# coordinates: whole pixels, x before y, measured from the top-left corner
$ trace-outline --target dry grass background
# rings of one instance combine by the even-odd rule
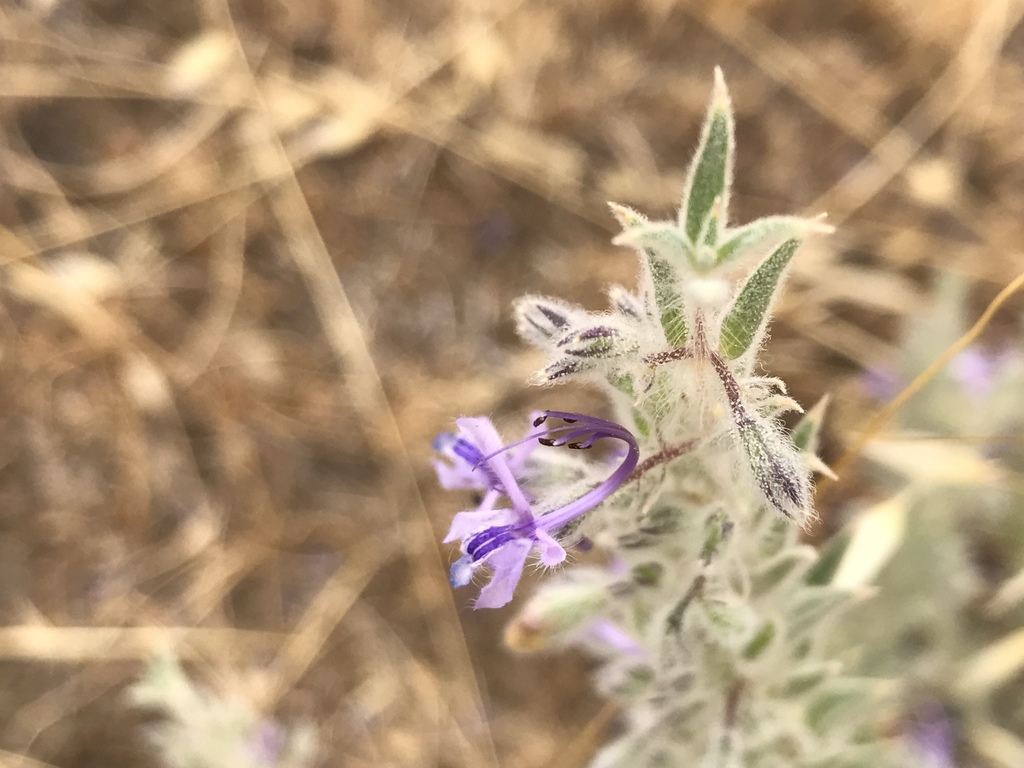
[[[508,300],[526,291],[562,294],[596,307],[605,282],[632,280],[633,257],[612,247],[608,198],[663,216],[674,207],[716,63],[724,67],[738,113],[737,221],[772,212],[827,210],[840,233],[803,251],[768,358],[804,403],[834,393],[833,453],[854,435],[867,414],[850,377],[889,356],[900,318],[920,307],[934,270],[955,270],[974,279],[979,308],[1023,267],[1020,212],[1024,206],[1024,9],[1022,0],[948,0],[848,3],[482,0],[162,0],[1,0],[0,5],[0,388],[0,763],[13,766],[152,765],[121,691],[153,652],[173,645],[198,676],[243,694],[286,721],[304,716],[318,723],[327,765],[568,766],[584,761],[604,721],[577,657],[515,658],[500,648],[501,614],[473,614],[445,582],[449,554],[436,544],[459,500],[435,491],[428,460],[430,438],[462,413],[516,414],[539,402],[558,407],[595,401],[577,390],[528,391],[522,381],[538,361],[513,338]],[[856,493],[855,477],[836,491]]]

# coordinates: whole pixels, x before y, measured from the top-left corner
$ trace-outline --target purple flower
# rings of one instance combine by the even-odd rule
[[[987,395],[994,385],[1000,362],[997,356],[990,354],[976,346],[971,346],[956,355],[950,363],[950,372],[952,376],[972,399],[982,399]]]
[[[485,418],[462,418],[457,421],[460,433],[481,455],[476,465],[485,468],[488,492],[483,503],[474,511],[464,511],[455,515],[445,543],[461,539],[463,555],[450,568],[450,583],[455,587],[467,585],[485,563],[491,570],[491,579],[482,589],[474,607],[500,608],[511,600],[529,555],[536,549],[541,563],[551,568],[566,558],[565,550],[552,534],[599,504],[611,495],[626,481],[638,462],[639,452],[636,440],[628,430],[613,422],[573,413],[545,411],[533,421],[538,428],[550,418],[559,419],[564,423],[532,433],[516,443],[504,445],[490,420]],[[604,437],[624,442],[628,449],[618,468],[604,482],[577,499],[557,509],[541,514],[535,512],[517,480],[515,463],[522,460],[522,446],[563,446],[585,450]],[[507,496],[511,508],[492,509],[500,495]]]
[[[972,400],[980,400],[990,393],[1002,376],[1020,360],[1020,352],[1010,346],[997,351],[988,351],[976,345],[967,348],[954,357],[950,364],[950,373]]]
[[[600,645],[623,655],[641,657],[647,653],[641,645],[616,625],[607,619],[600,618],[593,621],[585,630],[585,637],[590,640]]]
[[[954,768],[954,737],[950,719],[944,707],[938,702],[929,700],[921,704],[914,713],[910,725],[908,735],[912,750],[922,761],[921,768]]]
[[[899,392],[902,387],[903,383],[899,375],[892,368],[885,366],[867,368],[860,375],[859,382],[863,392],[869,397],[877,401],[883,402],[893,399]]]
[[[495,491],[503,492],[502,480],[483,459],[495,450],[495,446],[489,442],[486,447],[479,442],[479,430],[469,431],[463,427],[463,422],[486,422],[485,439],[497,434],[489,418],[461,419],[457,422],[460,428],[458,433],[441,433],[432,442],[433,449],[442,455],[447,461],[435,460],[433,464],[440,484],[444,489],[473,489],[487,493]],[[523,440],[511,454],[506,462],[515,478],[521,478],[527,457],[538,444],[535,440]],[[532,416],[540,416],[539,411]]]
[[[254,758],[261,765],[275,765],[285,743],[285,732],[279,725],[272,721],[264,719],[260,721],[250,736],[248,745]]]

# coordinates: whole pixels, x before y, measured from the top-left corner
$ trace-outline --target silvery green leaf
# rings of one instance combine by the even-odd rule
[[[682,265],[692,258],[692,249],[683,231],[674,222],[662,222],[646,222],[627,228],[613,239],[613,244],[632,247],[650,258],[661,259],[675,265]]]
[[[634,400],[636,399],[637,395],[634,378],[633,376],[616,372],[612,372],[605,378],[613,388]]]
[[[716,263],[721,265],[731,261],[741,261],[749,256],[763,256],[782,242],[791,239],[803,240],[809,233],[815,232],[825,234],[831,233],[834,229],[820,220],[788,216],[770,216],[758,219],[745,225],[729,229],[725,231],[716,246]]]
[[[742,654],[745,659],[750,660],[754,660],[764,653],[773,641],[777,633],[776,626],[772,621],[765,621],[760,628],[750,640],[743,649]]]
[[[855,726],[863,716],[864,709],[873,697],[873,690],[876,685],[875,681],[857,678],[833,678],[815,694],[808,706],[806,718],[809,726],[817,731],[822,733],[844,725],[848,728]]]
[[[790,434],[790,438],[795,447],[802,453],[810,469],[814,472],[820,473],[834,480],[839,478],[833,471],[818,455],[821,431],[824,421],[824,416],[829,400],[829,395],[824,395],[801,419]]]
[[[738,358],[749,350],[759,348],[767,326],[771,309],[783,280],[787,267],[800,244],[800,240],[790,239],[781,245],[754,270],[743,285],[723,319],[720,334],[719,348],[722,354],[732,359]]]
[[[820,441],[820,435],[824,419],[824,414],[829,402],[829,395],[824,395],[815,406],[805,413],[790,433],[790,438],[795,448],[803,453],[816,454],[818,450]]]
[[[812,630],[827,616],[838,608],[848,603],[851,599],[848,593],[825,586],[804,586],[794,593],[786,606],[786,614],[788,621],[787,632],[792,639]]]
[[[561,640],[593,619],[605,608],[610,596],[602,573],[596,569],[579,569],[573,575],[573,580],[549,581],[534,593],[507,628],[505,634],[505,642],[515,650],[524,651],[539,650]]]
[[[688,328],[682,300],[678,290],[678,277],[675,269],[669,262],[649,257],[649,272],[654,285],[654,292],[661,325],[669,345],[676,348],[684,347],[688,337]]]
[[[885,755],[876,744],[853,745],[843,744],[837,748],[815,756],[802,765],[806,768],[883,768],[887,766],[900,765],[900,763],[895,764],[885,759]]]
[[[842,669],[841,663],[836,661],[809,661],[790,668],[780,684],[778,695],[784,698],[794,698],[812,689],[837,675]]]
[[[611,210],[625,230],[613,242],[633,246],[641,256],[645,275],[649,280],[655,306],[652,312],[660,321],[668,343],[675,347],[684,347],[688,334],[684,305],[680,291],[680,276],[678,267],[687,257],[689,247],[682,232],[672,223],[650,223],[638,213],[620,205],[609,203]]]
[[[704,244],[712,245],[717,241],[720,229],[724,228],[728,209],[730,184],[732,180],[734,145],[734,123],[730,99],[721,70],[716,68],[713,92],[696,154],[688,172],[679,219],[679,223],[695,247]]]
[[[816,563],[809,568],[805,576],[805,583],[812,586],[823,586],[829,584],[838,570],[850,542],[851,536],[849,528],[836,534],[829,539],[819,552],[819,557]]]
[[[661,583],[665,571],[665,567],[661,562],[651,561],[634,566],[631,571],[631,582],[642,587],[658,587]]]
[[[774,557],[758,565],[751,573],[751,595],[756,596],[764,595],[775,589],[790,577],[803,571],[807,566],[815,561],[816,555],[812,547],[804,546],[793,546],[781,552]]]
[[[681,508],[673,506],[658,506],[646,514],[639,525],[639,530],[658,536],[662,536],[675,533],[681,529],[686,514]]]
[[[627,657],[621,657],[604,667],[598,680],[600,689],[611,694],[628,698],[641,694],[648,689],[657,678],[657,671],[648,664],[639,662],[635,659]]]

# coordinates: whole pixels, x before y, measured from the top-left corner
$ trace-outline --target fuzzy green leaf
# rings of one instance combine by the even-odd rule
[[[814,562],[815,556],[814,550],[806,546],[793,546],[772,558],[765,561],[754,568],[751,574],[751,594],[757,596],[764,595],[775,589],[792,575],[797,573],[802,569],[806,569],[809,563]]]
[[[795,698],[807,692],[833,677],[840,671],[842,665],[835,661],[814,661],[801,664],[791,668],[786,674],[781,683],[776,695],[782,698]]]
[[[823,586],[829,584],[837,571],[850,542],[850,530],[845,530],[833,536],[825,545],[819,553],[819,559],[810,567],[805,575],[805,583],[811,586]]]
[[[766,621],[759,630],[743,649],[742,653],[744,658],[748,660],[753,660],[760,656],[770,645],[776,634],[776,629],[775,624],[770,621]]]
[[[689,169],[679,223],[695,246],[715,243],[727,215],[729,190],[732,173],[734,142],[734,124],[730,100],[721,71],[716,68],[714,89],[695,158]]]
[[[681,298],[677,292],[675,270],[669,262],[659,259],[649,252],[645,252],[647,256],[651,274],[654,284],[655,300],[657,304],[661,323],[668,343],[673,347],[680,348],[685,346],[688,336],[688,329]]]
[[[788,265],[800,244],[799,240],[791,239],[786,241],[756,268],[744,284],[722,323],[720,339],[720,352],[730,358],[735,359],[745,353],[760,336],[767,324],[769,311]]]
[[[806,586],[800,589],[792,596],[786,609],[786,614],[789,621],[787,631],[790,637],[795,638],[811,631],[835,610],[849,603],[851,598],[848,593],[825,586],[819,587]]]
[[[653,286],[656,309],[669,344],[678,348],[683,347],[689,335],[682,300],[678,290],[679,280],[677,265],[684,263],[690,257],[689,246],[683,234],[676,225],[665,222],[650,223],[640,214],[624,206],[609,203],[611,210],[625,231],[613,240],[614,244],[631,246],[637,250],[645,264]]]
[[[801,239],[811,232],[828,233],[832,231],[831,227],[817,220],[788,216],[770,216],[761,218],[742,226],[725,231],[716,247],[716,263],[720,265],[733,260],[738,260],[750,255],[759,253],[762,255],[786,239]]]

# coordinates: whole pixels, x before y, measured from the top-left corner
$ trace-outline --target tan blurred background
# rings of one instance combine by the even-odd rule
[[[675,206],[716,64],[723,67],[738,114],[734,221],[777,212],[828,213],[839,233],[802,250],[767,360],[805,405],[830,391],[836,404],[827,450],[836,456],[870,413],[851,379],[890,357],[901,318],[921,308],[936,270],[970,277],[977,311],[1020,270],[1024,174],[1024,3],[1019,0],[792,2],[368,0],[0,0],[0,625],[0,762],[7,766],[154,766],[122,690],[153,653],[173,646],[196,677],[240,694],[287,723],[304,717],[318,724],[325,766],[569,766],[583,764],[612,718],[586,682],[586,662],[575,655],[517,657],[500,645],[505,612],[477,614],[446,583],[450,553],[436,542],[464,499],[436,491],[429,462],[431,437],[462,413],[513,416],[536,404],[577,408],[600,401],[579,389],[528,390],[524,381],[538,361],[513,335],[507,305],[522,292],[552,293],[600,308],[605,283],[633,281],[633,256],[611,246],[610,199],[665,217]],[[824,501],[823,516],[857,487],[855,471]]]

